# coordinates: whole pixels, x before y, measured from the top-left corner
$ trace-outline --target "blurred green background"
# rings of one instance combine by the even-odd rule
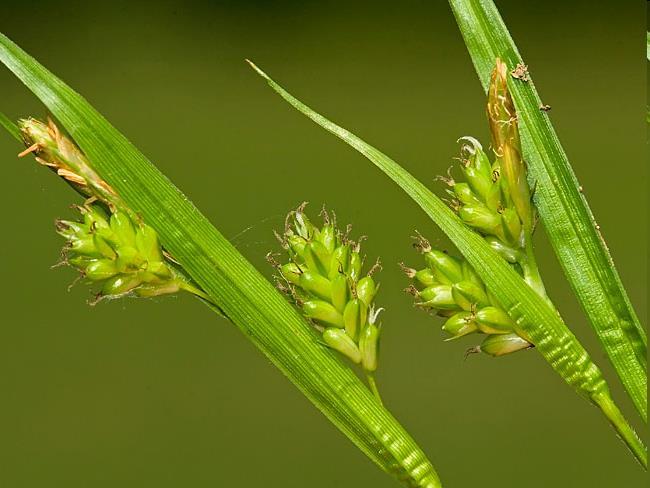
[[[288,209],[307,199],[315,212],[324,202],[369,238],[365,249],[370,259],[381,256],[385,264],[379,301],[386,307],[382,362],[378,377],[386,403],[424,448],[448,487],[542,487],[641,486],[646,477],[596,409],[577,396],[533,350],[499,359],[475,356],[463,361],[463,351],[475,341],[443,343],[439,320],[413,309],[410,298],[399,292],[407,284],[396,262],[419,263],[408,236],[417,228],[443,248],[449,241],[399,189],[351,149],[288,107],[242,61],[249,56],[299,98],[388,153],[438,192],[443,191],[432,177],[445,171],[458,151],[457,137],[471,134],[487,142],[483,95],[447,2],[201,2],[197,1],[94,2],[60,1],[2,2],[0,30],[83,94],[168,175],[265,275],[271,276],[263,255],[278,246],[272,236]],[[0,135],[4,187],[0,199],[3,208],[0,364],[0,485],[8,487],[202,487],[225,486],[314,487],[397,486],[343,436],[232,326],[189,297],[116,301],[89,308],[84,285],[65,291],[76,275],[71,269],[53,269],[62,241],[52,230],[55,217],[75,215],[68,206],[80,200],[71,190],[29,158],[17,160],[18,145],[6,135]],[[644,2],[499,2],[499,6],[526,60],[593,209],[643,323],[647,322],[647,183],[645,111]],[[576,334],[583,340],[611,381],[614,377],[541,232],[536,241],[548,290]],[[0,108],[12,117],[45,114],[43,107],[4,69],[0,70]],[[614,394],[631,418],[635,413],[618,385],[613,385]]]

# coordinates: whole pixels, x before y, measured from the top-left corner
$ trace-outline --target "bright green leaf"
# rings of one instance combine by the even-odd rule
[[[610,360],[643,419],[647,421],[646,335],[628,298],[606,244],[546,112],[539,109],[542,103],[532,81],[513,80],[509,84],[509,90],[514,100],[519,117],[523,151],[529,166],[530,179],[535,189],[535,203],[555,252],[572,287],[583,307]],[[488,87],[489,77],[498,56],[512,69],[523,60],[492,0],[449,0],[484,89]]]
[[[5,115],[4,113],[0,112],[0,125],[12,136],[19,141],[23,141],[22,140],[18,126]]]
[[[282,98],[313,121],[351,146],[372,162],[396,183],[415,201],[452,241],[517,324],[518,328],[531,338],[537,349],[563,379],[600,408],[637,458],[643,465],[647,466],[647,455],[645,447],[637,435],[624,418],[612,400],[606,383],[600,371],[577,339],[566,326],[554,308],[549,305],[546,300],[532,290],[508,263],[496,254],[481,236],[464,225],[453,211],[419,181],[398,164],[380,151],[345,129],[333,123],[295,98],[251,62],[253,67]]]
[[[224,237],[190,201],[118,131],[84,99],[0,33],[0,59],[47,107],[62,124],[88,157],[98,174],[115,189],[132,210],[141,215],[158,233],[164,246],[230,319],[302,392],[319,409],[375,463],[410,486],[435,488],[441,485],[430,462],[408,434],[386,409],[381,406],[354,373],[326,347],[322,345],[310,326],[287,301]]]

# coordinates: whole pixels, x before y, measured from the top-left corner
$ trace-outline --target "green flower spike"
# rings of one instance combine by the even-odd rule
[[[144,223],[133,221],[128,214],[117,210],[109,216],[98,204],[88,204],[79,208],[83,218],[81,222],[58,220],[56,224],[57,232],[68,241],[64,249],[64,262],[78,269],[88,282],[99,285],[101,290],[93,303],[106,298],[116,298],[128,295],[143,297],[150,297],[175,293],[181,290],[186,290],[208,300],[205,294],[182,277],[165,259],[156,232]]]
[[[381,326],[378,322],[378,316],[382,309],[375,308],[374,300],[378,287],[372,276],[380,267],[379,261],[362,277],[363,258],[360,253],[360,241],[356,242],[349,239],[350,225],[343,234],[337,229],[335,218],[323,210],[321,214],[323,221],[322,227],[317,227],[309,220],[304,211],[306,202],[293,211],[286,218],[284,233],[276,235],[289,257],[289,262],[280,265],[270,253],[267,258],[280,274],[276,277],[278,288],[290,295],[305,315],[322,335],[323,343],[340,353],[356,364],[360,364],[367,377],[371,390],[381,402],[374,378],[378,363],[378,351]]]
[[[521,331],[495,298],[490,295],[482,281],[466,261],[458,259],[433,248],[425,238],[418,234],[415,238],[415,246],[424,256],[426,265],[425,269],[418,270],[401,265],[406,275],[413,280],[413,284],[404,290],[416,297],[416,306],[433,311],[446,319],[441,329],[451,335],[448,340],[453,340],[474,333],[483,334],[487,336],[481,345],[470,348],[467,353],[482,352],[492,356],[500,356],[521,350],[533,347],[528,337]]]
[[[452,187],[446,191],[451,197],[450,204],[464,222],[484,236],[493,249],[507,261],[514,264],[525,280],[538,294],[548,300],[542,280],[538,270],[532,247],[532,237],[537,216],[531,201],[531,193],[527,179],[527,169],[523,160],[519,136],[517,116],[512,99],[507,88],[508,71],[505,65],[498,59],[488,92],[487,113],[492,139],[492,151],[496,157],[492,163],[482,146],[476,139],[467,136],[459,139],[462,144],[460,160],[461,172],[465,181],[456,181],[452,176],[438,177]]]
[[[77,207],[82,215],[82,221],[56,220],[56,230],[67,242],[63,250],[63,262],[77,268],[88,283],[98,285],[100,290],[92,304],[102,299],[126,296],[151,297],[186,290],[206,300],[210,301],[205,293],[186,279],[179,268],[173,265],[163,252],[156,231],[147,225],[132,211],[128,208],[114,190],[97,175],[84,155],[71,140],[61,134],[53,121],[49,120],[47,124],[32,118],[20,121],[20,129],[27,147],[20,155],[34,154],[39,163],[52,169],[88,199],[84,205]]]
[[[450,204],[464,223],[483,235],[494,251],[514,266],[531,288],[550,303],[540,276],[532,249],[532,237],[536,217],[527,180],[526,166],[522,158],[515,107],[507,88],[507,67],[498,59],[488,92],[487,112],[495,158],[492,163],[478,140],[467,136],[461,138],[461,171],[465,181],[456,181],[452,176],[438,177],[449,185]],[[404,271],[415,283],[406,290],[416,296],[418,307],[431,309],[447,319],[442,328],[454,339],[473,333],[480,333],[488,335],[482,345],[472,348],[467,352],[482,352],[494,356],[499,356],[534,346],[487,291],[484,285],[467,263],[431,248],[429,242],[418,234],[416,245],[425,256],[427,268],[419,271],[403,266]]]

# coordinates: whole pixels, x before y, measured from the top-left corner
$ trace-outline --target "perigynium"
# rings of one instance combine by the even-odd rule
[[[362,274],[364,259],[360,252],[362,238],[354,242],[349,236],[352,226],[347,226],[344,233],[337,228],[335,214],[331,216],[324,208],[321,214],[324,224],[319,228],[311,222],[305,213],[306,202],[287,215],[283,234],[276,234],[282,246],[287,252],[290,261],[280,265],[270,253],[268,259],[278,270],[280,274],[276,278],[278,288],[288,294],[320,333],[324,344],[340,353],[356,364],[361,365],[373,393],[381,401],[374,378],[378,363],[378,351],[381,326],[378,322],[378,316],[383,309],[375,307],[374,300],[378,287],[372,276],[380,267],[379,262],[372,266],[366,274]]]
[[[416,305],[424,309],[432,310],[445,319],[442,329],[452,336],[448,340],[453,340],[473,333],[486,334],[486,338],[481,345],[468,349],[467,353],[482,352],[494,356],[499,356],[533,347],[529,337],[522,331],[518,329],[516,324],[493,295],[487,290],[483,282],[464,259],[458,259],[432,247],[426,239],[418,234],[415,238],[415,247],[423,254],[427,266],[419,271],[402,265],[402,270],[415,282],[405,290],[416,297]]]
[[[56,231],[67,240],[62,253],[62,263],[70,265],[80,271],[82,279],[91,284],[100,286],[97,295],[90,303],[94,304],[99,300],[126,296],[149,297],[175,293],[183,289],[209,301],[207,295],[185,277],[181,271],[163,251],[156,232],[128,207],[111,187],[96,174],[83,154],[72,141],[62,134],[53,121],[44,122],[32,118],[19,121],[19,126],[27,149],[19,155],[33,154],[39,163],[50,168],[87,198],[84,204],[76,207],[81,214],[81,221],[56,220]]]

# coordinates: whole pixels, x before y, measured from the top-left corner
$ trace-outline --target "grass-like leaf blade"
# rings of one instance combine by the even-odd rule
[[[20,131],[17,125],[7,117],[4,113],[0,112],[0,125],[11,135],[18,141],[22,141]]]
[[[513,79],[509,81],[509,90],[514,100],[519,118],[523,152],[529,166],[530,178],[536,188],[535,203],[555,252],[572,287],[583,307],[590,322],[623,384],[643,419],[647,422],[647,384],[646,367],[647,341],[645,332],[628,298],[606,244],[563,149],[546,113],[540,110],[541,101],[531,80],[527,82]],[[523,61],[497,9],[492,0],[449,0],[483,88],[487,89],[496,58],[500,57],[511,69]]]
[[[641,464],[647,467],[647,454],[645,446],[614,404],[603,376],[584,348],[563,322],[556,311],[541,296],[534,292],[512,268],[494,252],[480,235],[469,229],[445,203],[397,163],[380,151],[345,129],[333,123],[291,95],[254,64],[250,64],[282,98],[317,124],[341,139],[367,158],[395,182],[414,200],[453,242],[518,325],[532,340],[539,351],[553,368],[563,379],[600,408]]]
[[[127,204],[158,232],[164,245],[182,265],[184,270],[202,287],[231,320],[303,393],[321,411],[376,464],[409,486],[435,488],[441,485],[430,462],[409,435],[385,408],[381,406],[354,373],[327,348],[321,344],[309,325],[276,289],[256,270],[200,212],[155,166],[83,98],[7,38],[0,34],[0,60],[39,98],[66,129],[87,156],[100,176],[116,190]]]

